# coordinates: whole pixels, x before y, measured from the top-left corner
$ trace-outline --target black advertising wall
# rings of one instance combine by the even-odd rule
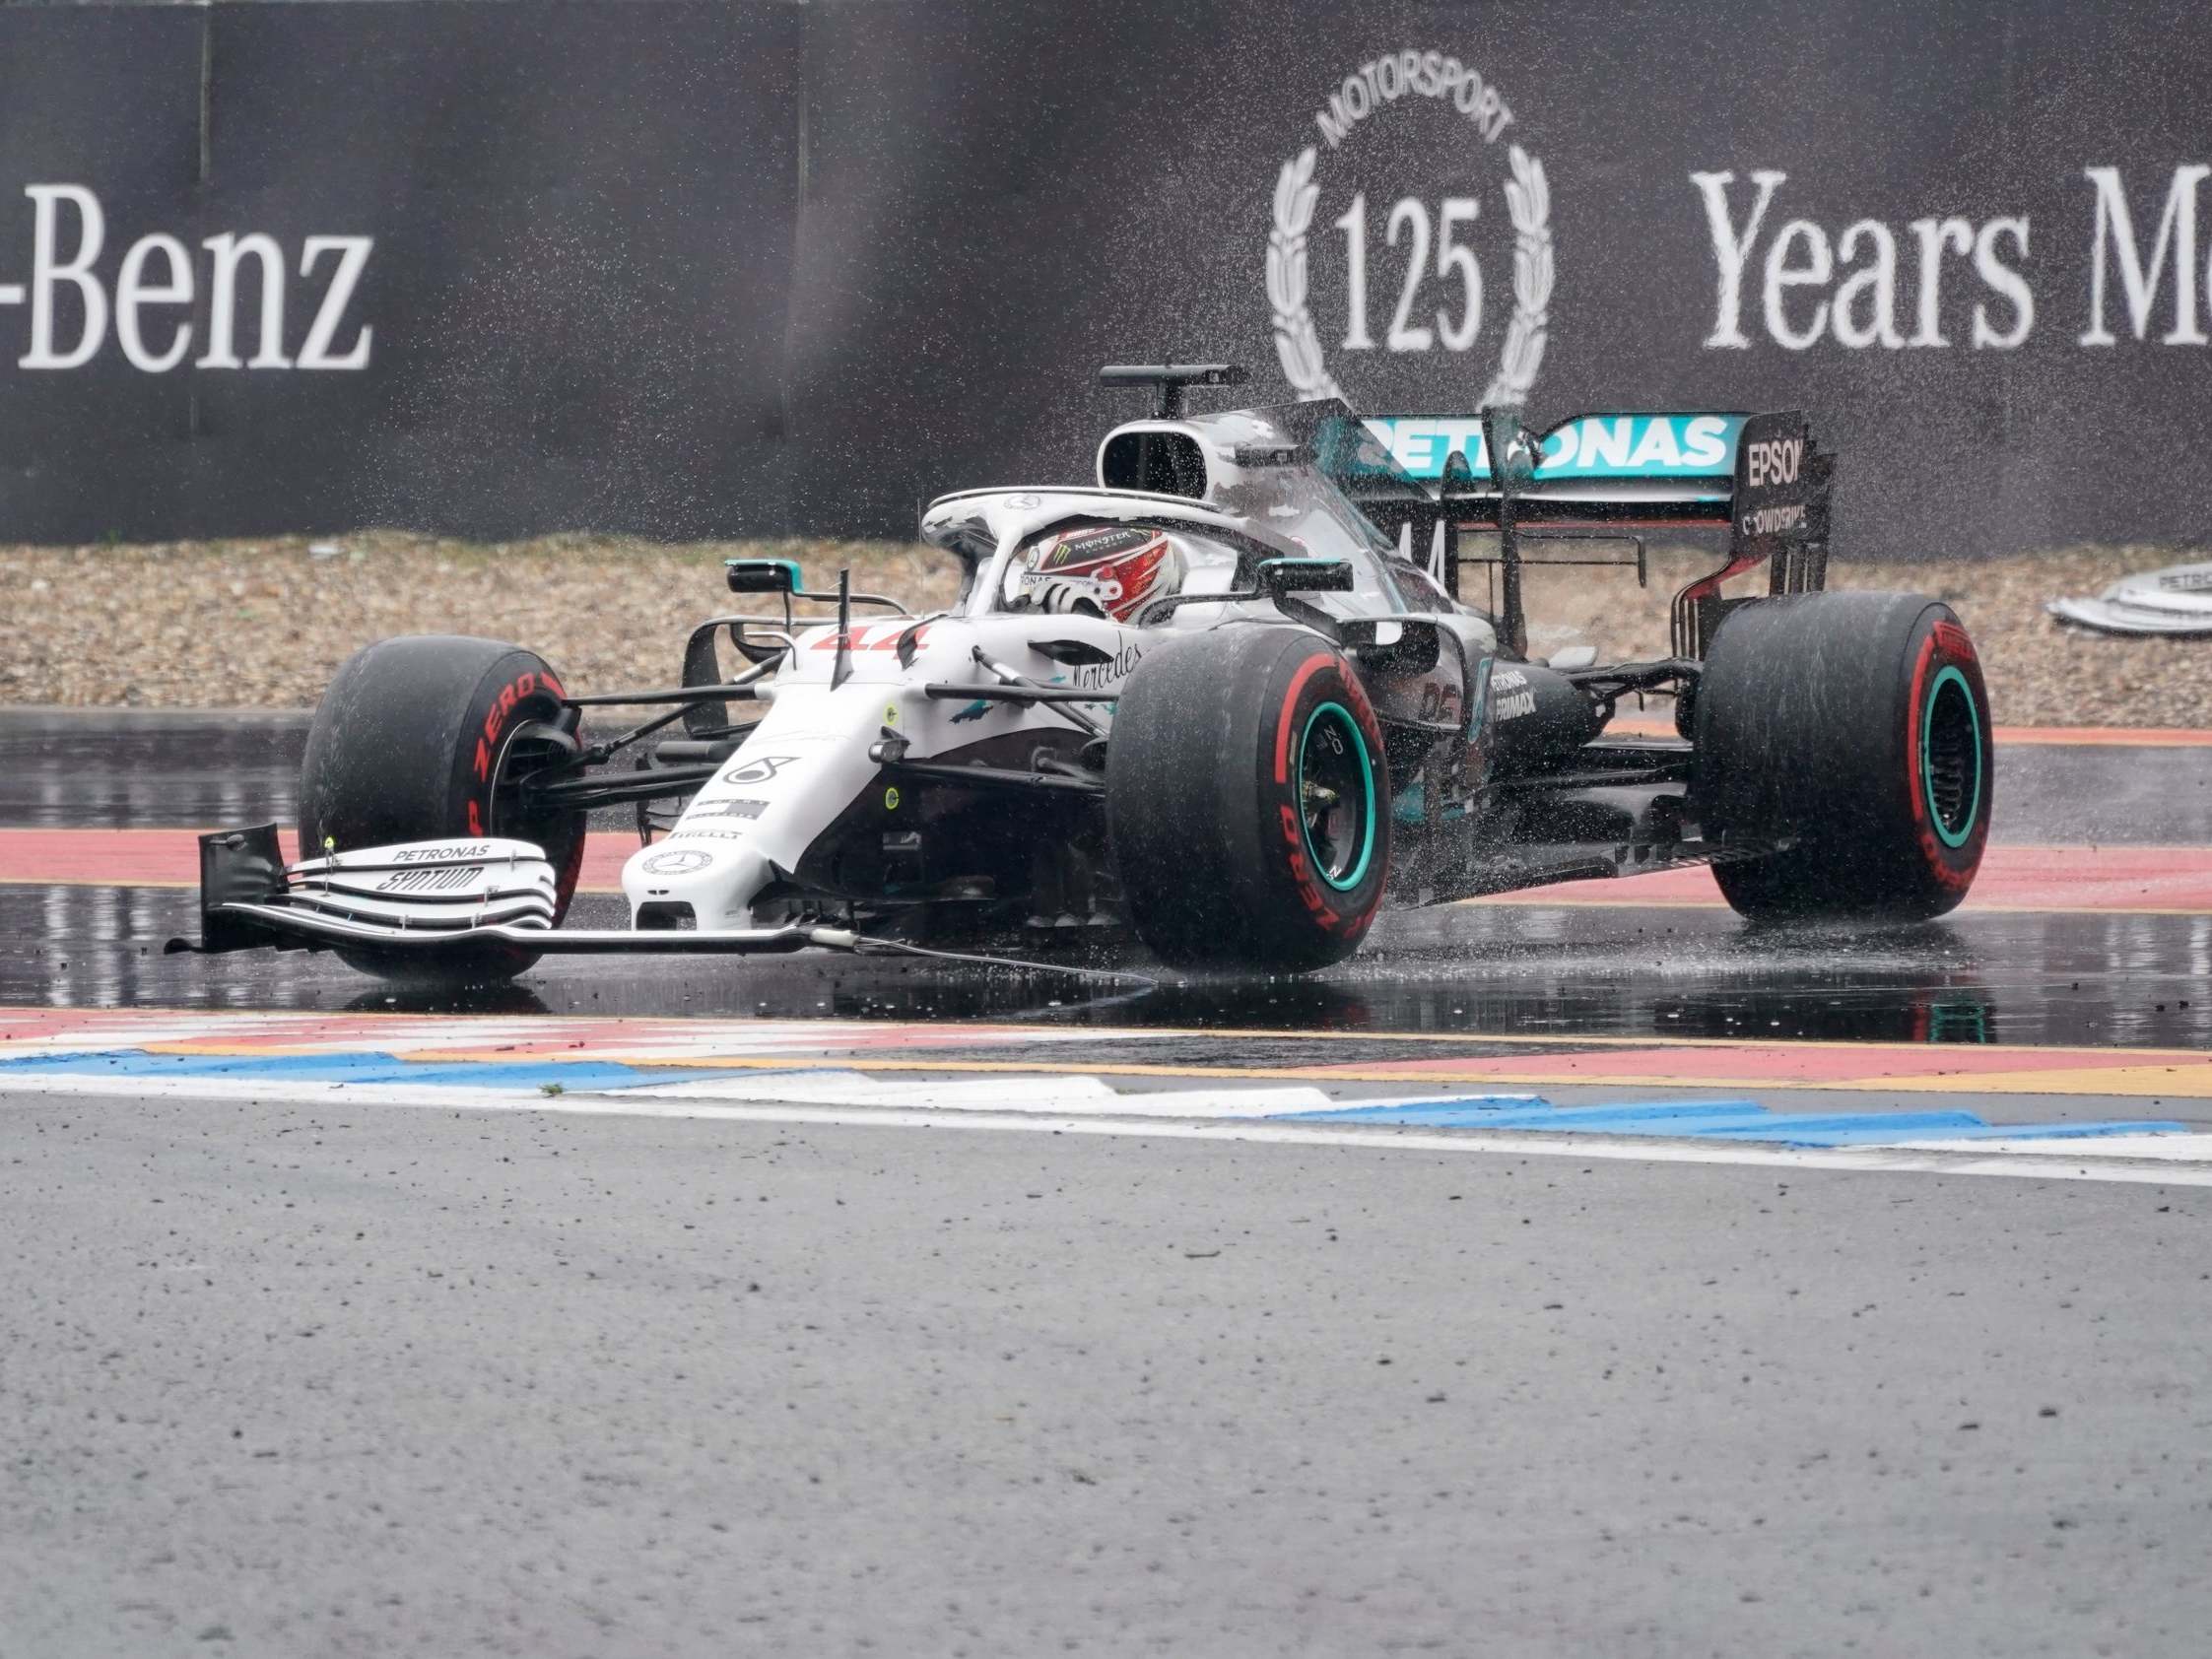
[[[1314,148],[1303,296],[1324,369],[1363,411],[1469,411],[1491,386],[1514,312],[1513,149],[1544,172],[1542,351],[1527,400],[1540,417],[1593,407],[1807,407],[1846,457],[1839,541],[1843,552],[1981,552],[2083,538],[2203,538],[2212,478],[2195,457],[2212,404],[2205,256],[2212,248],[2212,198],[2199,210],[2188,258],[2178,218],[2163,268],[2151,256],[2174,179],[2212,161],[2212,111],[2196,91],[2212,18],[2181,6],[1840,4],[1210,6],[1128,0],[1109,11],[931,5],[814,8],[807,47],[814,141],[793,324],[802,511],[854,495],[888,513],[896,491],[1022,472],[1077,472],[1113,405],[1079,383],[1105,358],[1216,352],[1253,365],[1265,396],[1291,395],[1279,352],[1268,256],[1281,172]],[[2111,168],[2125,192],[2142,280],[2159,284],[2137,340],[2118,246],[2104,249],[2104,345],[2091,335],[2099,190],[2086,168]],[[1484,283],[1481,327],[1463,353],[1446,350],[1435,313],[1464,323],[1463,281],[1436,275],[1444,203],[1477,204],[1467,233]],[[1404,51],[1477,74],[1510,119],[1371,74]],[[1364,196],[1368,348],[1350,350],[1347,212]],[[1738,290],[1726,316],[1707,190],[1719,190]],[[1425,239],[1430,257],[1392,350],[1408,258]],[[1357,78],[1368,112],[1345,122],[1330,107]],[[1746,248],[1762,173],[1779,175]],[[1793,225],[1778,266],[1770,327],[1768,262]],[[1839,291],[1862,270],[1840,330]]]
[[[780,529],[787,519],[782,364],[795,208],[800,10],[781,4],[389,5],[0,11],[0,539],[148,538],[402,523],[472,533],[597,525],[686,536]],[[90,196],[105,234],[87,275],[107,327],[84,365],[38,367],[34,305],[42,287],[54,296],[46,358],[66,364],[85,340],[87,298],[76,280],[39,281],[37,185],[77,191],[49,205],[48,267],[80,263]],[[147,236],[173,239],[139,259],[134,290],[192,297],[123,305],[128,262]],[[121,334],[127,307],[144,364],[161,365],[192,330],[173,367],[135,366]],[[263,342],[271,263],[282,287],[275,341]]]
[[[19,367],[32,345],[31,287],[34,214],[26,186],[47,181],[98,180],[107,212],[117,220],[159,223],[192,201],[199,124],[200,20],[186,13],[27,10],[0,14],[0,539],[91,539],[135,522],[149,503],[182,524],[196,516],[176,445],[185,391],[180,378],[145,375],[111,351],[64,372]],[[53,334],[67,334],[78,311],[71,289],[50,324]]]
[[[1806,407],[1843,456],[1839,552],[1976,554],[2089,539],[2201,543],[2212,488],[2199,452],[2212,393],[2212,122],[2197,87],[2212,19],[2177,4],[1018,4],[973,0],[470,5],[375,4],[0,12],[0,539],[98,539],[404,523],[478,535],[594,527],[668,536],[910,531],[918,498],[971,484],[1079,479],[1118,403],[1088,382],[1106,360],[1221,356],[1251,365],[1260,399],[1339,390],[1364,411],[1470,414],[1486,397],[1523,399],[1540,419],[1591,407]],[[266,323],[263,255],[282,262],[282,325]],[[99,256],[82,264],[86,197],[105,221]],[[86,286],[107,327],[81,364]]]

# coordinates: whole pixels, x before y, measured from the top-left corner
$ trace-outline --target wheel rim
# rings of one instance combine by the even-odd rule
[[[495,761],[488,796],[487,834],[535,841],[557,860],[566,849],[548,844],[550,832],[557,836],[569,815],[561,811],[530,813],[520,783],[532,773],[565,758],[571,752],[554,739],[532,732],[535,721],[517,719],[509,728]]]
[[[1946,666],[1936,675],[1922,711],[1920,738],[1923,793],[1932,827],[1944,845],[1954,849],[1965,845],[1977,825],[1983,783],[1981,739],[1977,709],[1968,682],[1957,666]]]
[[[1343,705],[1328,701],[1312,710],[1301,735],[1297,774],[1306,851],[1317,875],[1332,889],[1342,892],[1359,886],[1373,857],[1375,821],[1375,794],[1373,762],[1357,722]]]

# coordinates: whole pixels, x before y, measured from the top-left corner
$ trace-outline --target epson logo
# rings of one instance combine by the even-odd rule
[[[29,283],[0,283],[0,306],[30,305],[30,348],[16,363],[27,370],[68,370],[86,365],[102,350],[111,327],[122,357],[146,373],[166,373],[184,364],[195,346],[195,310],[204,296],[207,337],[191,366],[200,369],[361,370],[369,364],[373,330],[349,312],[374,243],[368,235],[307,235],[299,247],[297,266],[282,244],[265,232],[226,232],[205,237],[194,251],[174,235],[159,232],[143,235],[124,249],[110,280],[101,258],[107,244],[106,219],[95,191],[78,184],[31,184],[24,191],[33,204],[32,267]],[[249,289],[256,299],[250,308],[240,302]],[[63,296],[74,297],[64,315]]]
[[[1798,438],[1754,441],[1746,446],[1747,486],[1754,489],[1793,483],[1799,478],[1805,440]]]

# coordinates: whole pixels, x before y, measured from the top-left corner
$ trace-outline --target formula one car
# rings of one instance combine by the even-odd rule
[[[312,721],[299,796],[301,860],[287,863],[274,825],[202,837],[203,940],[184,949],[325,947],[373,974],[463,981],[512,976],[547,953],[916,948],[1123,926],[1167,962],[1294,973],[1351,956],[1385,900],[1419,905],[1542,884],[1709,863],[1725,898],[1746,917],[1929,918],[1959,903],[1980,863],[1991,810],[1991,720],[1975,647],[1947,606],[1915,595],[1824,592],[1833,463],[1797,414],[1581,415],[1538,432],[1506,408],[1463,419],[1361,420],[1336,401],[1186,414],[1186,388],[1240,383],[1230,365],[1106,368],[1106,384],[1154,390],[1157,413],[1112,430],[1097,453],[1098,486],[969,491],[935,500],[920,533],[962,565],[960,599],[926,617],[849,586],[810,593],[795,564],[730,561],[728,587],[768,598],[771,613],[712,617],[690,634],[677,687],[577,697],[531,651],[471,637],[402,637],[369,645],[339,669]],[[1726,561],[1674,599],[1671,655],[1651,662],[1531,661],[1521,592],[1529,562],[1643,563],[1645,530],[1726,529]],[[565,928],[593,810],[635,811],[641,839],[622,871],[629,928]],[[1674,696],[1679,737],[1608,737],[1617,705],[1643,692]],[[581,730],[583,712],[625,704],[661,711],[614,737]],[[1768,593],[1728,598],[1721,582],[1767,563]],[[1486,609],[1459,597],[1471,569],[1486,572]]]

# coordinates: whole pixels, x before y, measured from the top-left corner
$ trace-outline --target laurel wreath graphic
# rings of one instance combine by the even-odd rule
[[[1303,401],[1346,396],[1326,365],[1307,302],[1307,239],[1319,192],[1312,180],[1318,149],[1309,146],[1283,166],[1276,184],[1266,259],[1266,280],[1278,354],[1284,375]],[[1541,163],[1514,144],[1508,152],[1511,174],[1505,188],[1515,234],[1513,291],[1515,302],[1496,370],[1482,399],[1483,407],[1523,404],[1541,367],[1548,332],[1548,309],[1555,274],[1547,179]]]

